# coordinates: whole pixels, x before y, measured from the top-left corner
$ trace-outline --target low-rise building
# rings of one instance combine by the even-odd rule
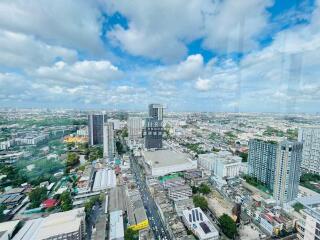
[[[92,191],[103,191],[108,189],[113,188],[116,186],[116,178],[115,171],[110,169],[101,169],[96,172],[96,173],[93,186]]]
[[[319,240],[320,238],[320,197],[318,196],[314,196],[310,197],[306,197],[299,199],[298,199],[300,204],[302,204],[303,208],[299,211],[300,213],[297,222],[296,221],[297,236],[299,240],[308,240],[310,239],[315,240]]]
[[[79,208],[68,211],[50,214],[48,217],[35,219],[27,221],[19,231],[13,238],[13,240],[29,240],[58,239],[65,240],[69,239],[76,240],[83,240],[85,236],[85,213],[84,208]]]
[[[109,240],[123,240],[124,238],[124,229],[123,216],[123,212],[120,210],[116,211],[114,211],[110,212],[110,217],[109,236]]]
[[[199,155],[198,162],[199,167],[200,167],[211,172],[216,176],[222,179],[223,178],[231,178],[238,177],[240,173],[242,157],[232,155],[232,153],[225,151],[221,151],[216,153],[202,154]]]
[[[182,185],[184,186],[180,186],[172,187],[168,188],[168,195],[171,200],[176,201],[177,201],[190,198],[192,195],[192,190],[190,186],[188,185]]]
[[[193,161],[189,155],[187,154],[170,150],[157,150],[155,151],[146,151],[142,152],[142,154],[145,164],[147,172],[154,176],[163,176],[174,172],[178,172],[195,169],[197,168],[197,161]]]
[[[0,224],[0,240],[7,240],[12,239],[13,234],[16,230],[20,221],[19,220],[15,220],[13,221],[9,221],[1,223]]]
[[[184,209],[182,218],[184,222],[188,229],[192,231],[200,240],[215,240],[219,239],[219,233],[217,230],[209,220],[208,218],[199,207],[198,208],[194,208],[189,210],[185,210]]]

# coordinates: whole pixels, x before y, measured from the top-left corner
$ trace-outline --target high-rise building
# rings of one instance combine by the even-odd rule
[[[106,120],[107,119],[105,115],[99,114],[92,114],[88,115],[88,133],[89,145],[96,145],[103,144],[103,127],[104,123]]]
[[[155,120],[159,120],[162,121],[163,119],[163,109],[164,109],[163,105],[159,104],[149,104],[149,117],[155,119]]]
[[[302,167],[303,170],[308,172],[320,174],[320,128],[318,127],[305,127],[300,129],[299,130],[298,137],[298,141],[303,142]]]
[[[163,125],[163,106],[160,104],[150,104],[149,107],[149,116],[145,121],[145,129],[144,133],[145,141],[145,148],[149,149],[158,148],[162,148]]]
[[[302,152],[302,148],[303,144],[299,142],[294,142],[284,141],[280,143],[272,141],[265,141],[257,139],[249,141],[248,171],[248,174],[264,184],[268,187],[270,191],[273,191],[273,196],[279,205],[294,200],[297,196],[301,170]]]
[[[142,137],[142,118],[140,117],[129,117],[128,122],[128,138],[131,139],[137,139]]]
[[[298,195],[298,190],[301,172],[302,152],[303,144],[300,142],[296,142],[282,141],[278,146],[277,152],[275,173],[274,186],[273,196],[276,201],[281,204],[294,200]]]
[[[273,190],[274,182],[275,167],[277,147],[277,142],[271,141],[265,141],[258,139],[251,139],[249,142],[248,170],[248,174],[252,177],[254,177],[259,181],[267,186],[271,191]]]
[[[106,159],[107,157],[109,161],[112,161],[114,157],[115,153],[115,149],[114,130],[114,123],[112,122],[108,122],[104,124],[103,129],[103,154]]]
[[[145,148],[147,149],[151,149],[155,148],[159,149],[162,148],[162,143],[163,125],[162,127],[163,122],[159,120],[156,120],[152,118],[147,118],[145,121],[145,129],[144,133],[145,143]]]

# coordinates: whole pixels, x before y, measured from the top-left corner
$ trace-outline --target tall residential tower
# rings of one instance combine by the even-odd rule
[[[145,136],[145,148],[148,149],[157,149],[162,148],[163,125],[163,106],[160,104],[150,104],[149,107],[149,116],[145,121],[144,138]]]
[[[96,145],[103,144],[103,127],[104,123],[106,120],[106,116],[101,114],[91,114],[89,115],[88,116],[88,129],[89,145]]]
[[[265,141],[257,139],[253,139],[249,141],[248,171],[248,174],[264,184],[272,191],[273,189],[274,181],[275,167],[277,147],[277,142],[271,141]]]
[[[115,153],[115,148],[114,129],[114,123],[112,122],[108,122],[104,124],[103,129],[103,156],[109,160],[109,161],[113,161]]]
[[[264,184],[273,192],[273,196],[279,205],[294,200],[298,194],[298,189],[301,171],[302,149],[303,144],[300,142],[294,142],[284,141],[279,143],[272,141],[266,141],[255,139],[249,141],[248,172],[250,176],[255,178],[260,182]]]
[[[276,201],[281,204],[294,200],[298,195],[298,190],[301,172],[302,152],[303,144],[300,142],[295,142],[283,141],[278,145],[275,172],[274,189],[273,196]]]
[[[309,172],[313,173],[320,174],[320,128],[318,127],[307,127],[299,129],[298,140],[303,143],[302,168],[303,170]]]

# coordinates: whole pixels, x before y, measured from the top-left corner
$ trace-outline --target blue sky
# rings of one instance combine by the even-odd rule
[[[60,108],[145,110],[147,103],[156,102],[166,104],[169,111],[232,111],[255,112],[302,112],[317,113],[320,101],[320,58],[320,0],[189,0],[164,0],[160,1],[138,0],[98,0],[94,1],[72,0],[66,2],[62,0],[51,1],[45,0],[23,1],[2,0],[0,4],[0,107],[39,107]]]

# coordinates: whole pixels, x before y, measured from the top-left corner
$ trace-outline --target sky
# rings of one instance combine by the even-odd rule
[[[310,113],[320,113],[320,0],[163,0],[159,1],[141,0],[0,0],[0,107],[37,108],[116,109],[135,111],[145,110],[148,103],[162,103],[171,111],[255,112]]]

